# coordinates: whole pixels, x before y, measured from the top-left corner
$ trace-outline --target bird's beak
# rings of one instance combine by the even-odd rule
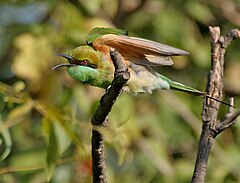
[[[69,62],[70,63],[74,61],[74,60],[71,56],[64,54],[58,54],[55,56],[60,56],[66,58]]]
[[[65,63],[57,65],[52,68],[52,70],[55,70],[62,67],[68,67],[75,66],[75,64],[73,64],[74,60],[71,56],[64,54],[58,54],[55,56],[60,56],[66,58],[69,62],[70,63]]]

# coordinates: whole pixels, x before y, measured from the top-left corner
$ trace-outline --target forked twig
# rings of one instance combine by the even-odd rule
[[[232,106],[231,108],[230,106],[228,115],[226,115],[224,120],[218,120],[217,117],[219,109],[219,103],[208,98],[206,98],[203,105],[202,120],[203,124],[202,131],[199,142],[197,158],[193,175],[192,179],[192,183],[204,183],[205,177],[207,170],[207,165],[209,156],[216,136],[226,129],[235,124],[235,120],[240,114],[240,110],[237,110],[234,114]],[[220,35],[220,27],[209,27],[209,30],[211,38],[211,65],[212,67],[209,75],[207,87],[207,93],[212,97],[221,100],[222,98],[223,81],[224,75],[224,58],[225,52],[227,48],[234,39],[240,38],[240,32],[238,29],[234,29],[224,36]]]

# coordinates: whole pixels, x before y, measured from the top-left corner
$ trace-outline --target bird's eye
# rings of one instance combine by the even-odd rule
[[[82,63],[80,64],[84,65],[88,65],[88,61],[86,60],[84,60],[80,62]]]

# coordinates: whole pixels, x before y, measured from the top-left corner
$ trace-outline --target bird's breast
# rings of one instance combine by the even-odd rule
[[[167,81],[165,81],[161,78],[159,73],[158,73],[152,69],[146,66],[144,66],[133,64],[131,63],[129,66],[130,75],[130,79],[129,80],[124,88],[124,92],[130,93],[135,95],[139,93],[152,93],[153,90],[160,89],[169,89],[170,87]]]

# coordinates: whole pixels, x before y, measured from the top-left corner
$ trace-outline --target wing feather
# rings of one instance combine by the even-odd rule
[[[137,64],[144,65],[152,65],[150,66],[159,65],[171,65],[174,63],[173,62],[169,56],[171,56],[188,55],[189,53],[183,50],[166,45],[140,38],[132,37],[122,35],[106,34],[108,35],[104,35],[97,39],[93,42],[93,47],[96,48],[100,45],[105,45],[111,47],[112,47],[118,50],[122,56],[133,62]]]

